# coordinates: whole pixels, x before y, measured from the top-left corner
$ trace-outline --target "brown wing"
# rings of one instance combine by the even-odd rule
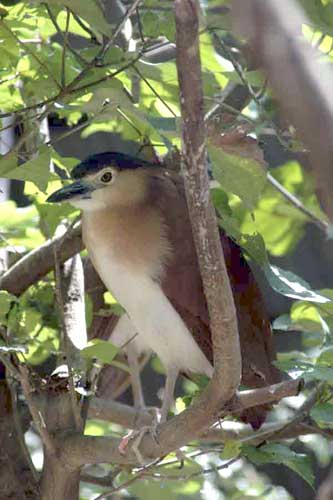
[[[168,264],[166,274],[162,284],[164,291],[175,308],[179,312],[208,359],[212,362],[213,358],[212,346],[207,305],[204,294],[188,214],[184,190],[181,178],[176,174],[171,174],[163,179],[156,180],[156,193],[163,189],[163,195],[158,196],[157,201],[166,224],[169,237],[173,247],[173,258]],[[252,272],[239,247],[221,231],[221,242],[223,246],[227,267],[236,306],[242,355],[242,383],[248,387],[254,388],[267,385],[281,381],[280,372],[272,365],[275,355],[270,324],[265,309],[261,293]],[[257,429],[263,423],[268,407],[261,407],[244,413],[241,418]]]

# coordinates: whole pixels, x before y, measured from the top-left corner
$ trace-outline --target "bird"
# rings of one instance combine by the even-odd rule
[[[115,324],[110,340],[118,346],[126,344],[128,360],[131,367],[133,396],[137,406],[145,405],[139,381],[138,357],[141,353],[153,351],[165,367],[166,379],[160,421],[165,422],[174,401],[175,384],[180,373],[190,377],[195,374],[213,377],[213,351],[208,310],[192,233],[182,176],[177,170],[124,153],[112,151],[92,155],[75,166],[71,173],[73,182],[56,191],[46,200],[51,203],[68,202],[82,211],[82,237],[92,263],[104,284],[126,311]],[[242,356],[242,384],[250,389],[281,382],[280,372],[273,364],[275,357],[271,328],[260,290],[253,273],[239,246],[220,229],[220,236],[236,308]],[[261,427],[269,407],[262,406],[245,412],[239,417],[256,429]]]

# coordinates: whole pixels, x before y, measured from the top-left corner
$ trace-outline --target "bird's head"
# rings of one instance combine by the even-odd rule
[[[135,157],[125,154],[117,152],[108,152],[92,155],[80,163],[72,170],[71,176],[76,181],[56,191],[46,200],[51,203],[69,202],[76,207],[85,210],[96,210],[110,207],[126,205],[134,205],[144,200],[147,194],[149,182],[148,181],[151,172],[156,169],[156,165],[150,163]]]

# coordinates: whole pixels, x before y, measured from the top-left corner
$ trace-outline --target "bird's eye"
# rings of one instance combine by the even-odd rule
[[[108,172],[106,172],[101,176],[101,180],[103,183],[107,183],[111,181],[112,179],[112,174],[109,170]]]

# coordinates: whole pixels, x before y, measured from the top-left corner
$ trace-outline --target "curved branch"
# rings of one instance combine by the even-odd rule
[[[316,178],[320,201],[331,222],[333,221],[333,206],[332,201],[333,187],[332,164],[333,106],[332,96],[333,74],[329,67],[321,63],[315,50],[300,35],[302,26],[310,23],[296,1],[286,0],[253,0],[245,2],[241,0],[234,0],[232,4],[235,27],[238,33],[247,38],[257,62],[265,70],[277,98],[285,115],[296,127],[298,135],[309,150],[309,155]]]
[[[180,448],[203,434],[205,417],[209,426],[216,418],[216,414],[211,418],[211,413],[204,408],[199,401],[179,415],[169,420],[158,428],[156,440],[149,432],[144,436],[140,445],[140,454],[152,460],[166,455],[172,451]],[[129,442],[125,456],[119,452],[120,439],[96,436],[82,436],[78,434],[66,435],[66,440],[59,436],[62,459],[72,467],[79,467],[87,463],[105,463],[138,465],[137,455],[132,451],[133,441]],[[262,389],[247,391],[239,395],[235,404],[224,408],[223,416],[232,413],[236,410],[242,411],[246,409],[260,404],[279,401],[283,397],[298,395],[300,381],[295,380],[273,385]],[[125,412],[125,408],[120,408],[117,403],[114,414],[118,411],[118,415]],[[109,411],[114,411],[110,408],[115,404],[110,402]],[[133,415],[128,414],[127,418],[133,419]]]
[[[26,289],[44,276],[54,268],[54,248],[57,247],[58,257],[60,263],[64,262],[84,248],[81,236],[81,226],[79,223],[73,230],[73,228],[64,235],[52,238],[39,247],[31,251],[14,264],[11,268],[2,275],[0,279],[0,289],[5,290],[15,295],[21,295]]]
[[[230,400],[234,395],[241,379],[241,356],[235,307],[217,226],[215,214],[210,198],[206,148],[203,97],[199,48],[198,15],[198,3],[194,0],[175,0],[177,65],[180,90],[180,98],[182,117],[183,164],[182,168],[190,217],[210,318],[214,352],[214,376],[200,402],[209,413],[214,414],[218,406]]]

